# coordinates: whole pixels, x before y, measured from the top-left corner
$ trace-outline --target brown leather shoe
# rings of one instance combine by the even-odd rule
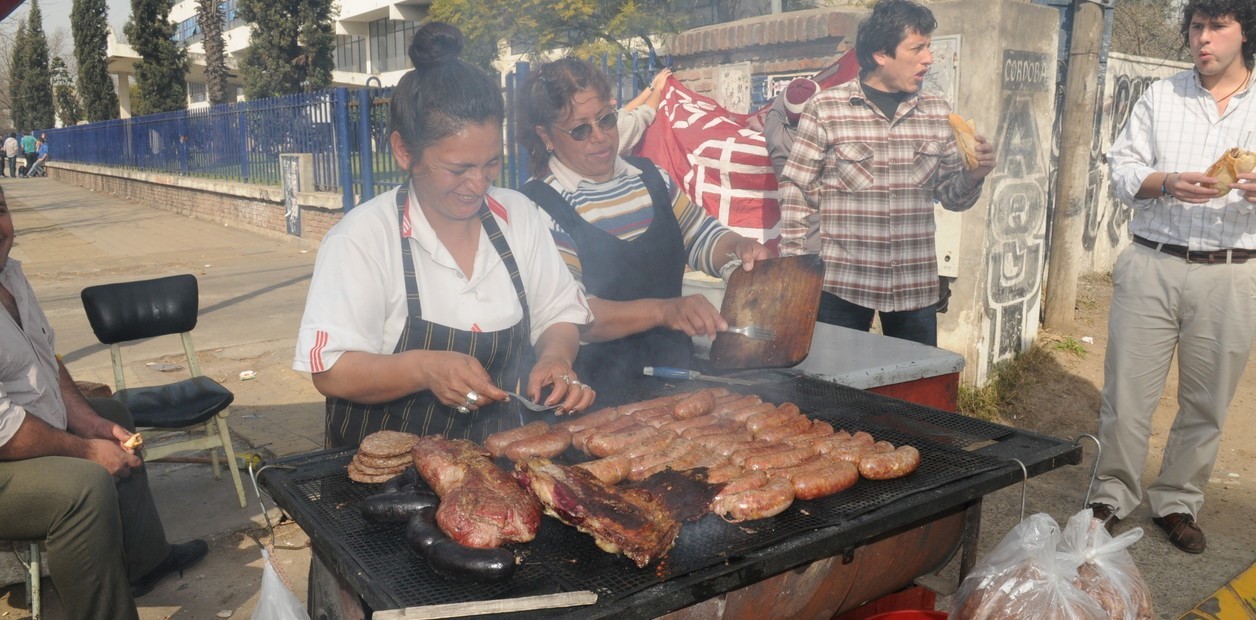
[[[1195,523],[1193,516],[1187,513],[1174,513],[1161,517],[1154,517],[1153,522],[1161,528],[1168,536],[1169,541],[1179,549],[1187,553],[1198,554],[1204,552],[1206,548],[1206,541],[1204,533]]]
[[[1094,519],[1104,522],[1104,526],[1110,535],[1113,533],[1114,527],[1122,520],[1116,514],[1117,509],[1112,505],[1104,503],[1090,503],[1087,508],[1092,509]]]

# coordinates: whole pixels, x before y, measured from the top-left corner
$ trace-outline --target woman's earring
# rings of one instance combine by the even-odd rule
[[[553,154],[553,147],[547,144],[546,149],[547,154]]]

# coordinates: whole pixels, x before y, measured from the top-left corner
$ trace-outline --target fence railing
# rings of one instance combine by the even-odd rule
[[[52,161],[90,164],[267,185],[281,185],[279,157],[280,153],[308,153],[314,157],[314,190],[341,193],[345,211],[401,182],[406,176],[393,159],[387,133],[391,88],[336,89],[45,130]],[[516,188],[528,179],[527,156],[517,147],[518,123],[514,112],[517,92],[528,74],[528,63],[520,63],[506,76],[504,92],[507,108],[505,130],[506,158],[498,184]],[[655,56],[635,54],[603,57],[600,64],[612,79],[613,95],[623,104],[647,86],[659,64]]]

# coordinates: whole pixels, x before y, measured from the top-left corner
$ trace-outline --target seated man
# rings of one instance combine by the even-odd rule
[[[48,157],[48,146],[46,141],[40,141],[37,148],[37,157],[35,161],[24,174],[26,178],[38,176],[46,176],[45,163]]]
[[[5,196],[0,188],[0,317],[0,540],[46,540],[48,568],[70,618],[138,618],[134,598],[149,592],[163,577],[196,564],[207,554],[208,546],[202,539],[176,545],[168,543],[148,486],[143,460],[121,444],[131,437],[134,426],[128,411],[120,402],[110,399],[85,399],[54,352],[54,334],[18,262],[8,257],[14,242],[14,229]]]

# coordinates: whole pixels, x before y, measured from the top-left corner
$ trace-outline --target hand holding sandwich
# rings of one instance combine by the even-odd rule
[[[995,150],[993,145],[975,131],[975,125],[972,120],[966,120],[956,114],[949,114],[949,120],[964,167],[965,174],[969,181],[974,184],[978,183],[992,171],[996,164]]]

